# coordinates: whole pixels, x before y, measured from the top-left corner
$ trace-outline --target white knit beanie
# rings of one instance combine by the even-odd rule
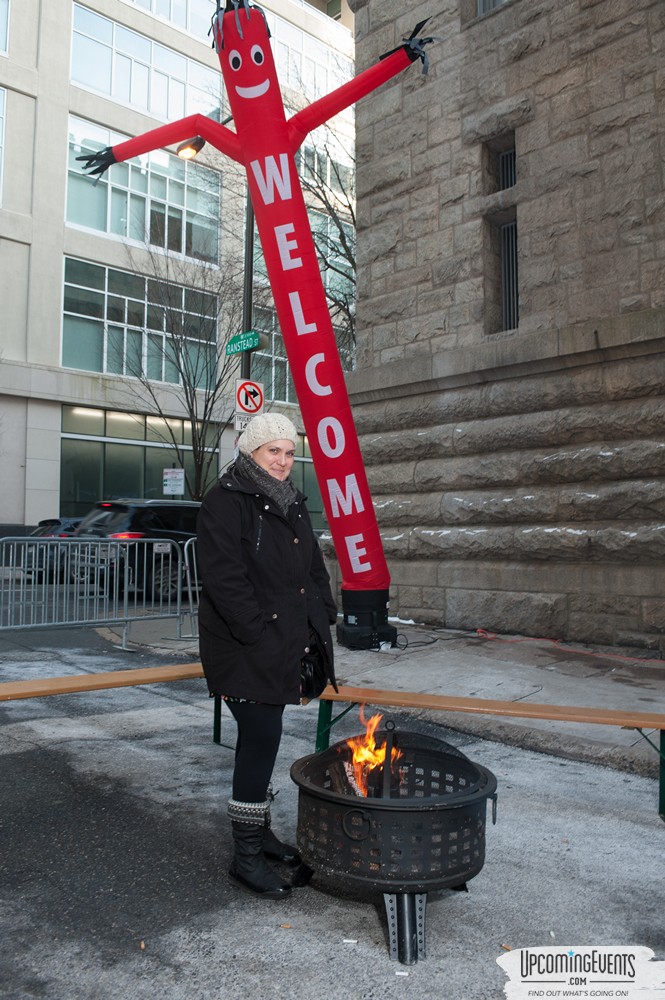
[[[297,443],[297,430],[289,418],[278,413],[269,412],[255,416],[251,419],[240,438],[238,446],[240,451],[248,455],[261,446],[270,442],[283,439],[292,441],[295,447]]]

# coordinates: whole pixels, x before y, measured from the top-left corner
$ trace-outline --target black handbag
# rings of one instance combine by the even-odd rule
[[[319,643],[317,634],[310,627],[309,644],[309,650],[301,660],[301,699],[308,700],[318,698],[328,684],[328,673],[326,657],[324,652]]]

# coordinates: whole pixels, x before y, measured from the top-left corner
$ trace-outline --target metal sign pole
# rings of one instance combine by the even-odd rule
[[[252,330],[253,301],[253,267],[254,245],[254,211],[248,189],[246,195],[246,206],[245,229],[243,291],[242,330],[246,332]],[[251,370],[251,351],[242,351],[240,372],[242,378],[249,379]]]

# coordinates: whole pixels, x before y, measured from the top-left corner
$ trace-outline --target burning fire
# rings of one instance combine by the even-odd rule
[[[377,746],[374,735],[379,723],[383,717],[380,713],[375,715],[366,721],[361,707],[361,719],[366,729],[364,736],[349,738],[346,743],[352,752],[352,764],[354,784],[357,794],[367,797],[369,775],[378,767],[383,767],[386,753],[386,746]],[[391,751],[390,766],[402,756],[401,751],[393,747]]]

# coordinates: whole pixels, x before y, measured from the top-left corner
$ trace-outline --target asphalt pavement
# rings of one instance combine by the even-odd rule
[[[262,901],[238,891],[225,877],[231,854],[225,810],[232,770],[235,723],[224,709],[221,747],[212,743],[212,705],[201,680],[0,703],[0,996],[9,1000],[218,1000],[252,996],[312,1000],[381,1000],[385,997],[477,999],[502,998],[506,976],[496,960],[511,950],[547,946],[645,946],[665,960],[663,913],[665,823],[658,816],[657,752],[633,731],[522,720],[385,711],[400,728],[439,736],[497,776],[497,824],[488,810],[485,865],[464,892],[429,892],[426,916],[427,956],[411,966],[390,960],[383,897],[317,875],[284,901]],[[590,648],[521,637],[452,632],[399,623],[397,648],[363,653],[337,647],[338,678],[347,684],[494,698],[662,711],[665,704],[665,663],[632,656],[630,650]],[[4,680],[154,665],[198,658],[195,638],[175,638],[172,622],[133,624],[127,651],[112,630],[72,629],[0,633],[0,667]],[[289,775],[291,763],[313,752],[318,707],[287,707],[275,779],[274,828],[289,839],[295,838],[298,792]],[[337,723],[332,739],[344,739],[363,729],[356,708]]]

